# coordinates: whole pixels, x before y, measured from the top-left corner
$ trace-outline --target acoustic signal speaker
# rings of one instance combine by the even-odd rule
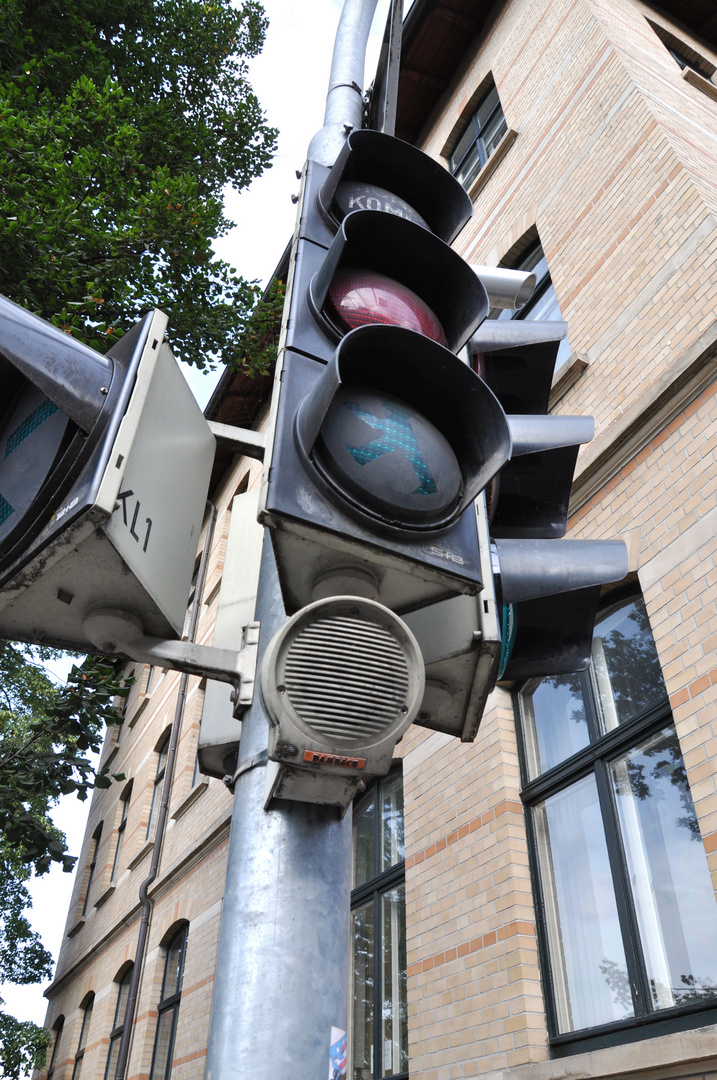
[[[267,802],[274,798],[336,805],[345,810],[365,779],[388,773],[395,746],[418,712],[424,693],[424,665],[419,646],[409,627],[389,609],[374,601],[354,596],[339,596],[313,602],[288,620],[268,645],[260,670],[260,691],[270,721]]]

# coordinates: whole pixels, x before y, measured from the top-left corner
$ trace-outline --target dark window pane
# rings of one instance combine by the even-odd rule
[[[404,845],[403,790],[401,774],[395,773],[382,783],[383,804],[382,823],[382,855],[380,871],[384,871],[405,860]]]
[[[580,675],[569,675],[548,677],[522,691],[520,699],[524,741],[529,778],[533,779],[571,756],[590,743]]]
[[[184,929],[171,941],[166,954],[165,971],[162,992],[162,1001],[181,991],[186,941],[186,929]]]
[[[381,954],[382,976],[382,1016],[381,1043],[383,1055],[382,1067],[384,1076],[391,1076],[408,1070],[407,1027],[405,914],[405,885],[401,886],[385,893],[382,897],[382,943]]]
[[[370,901],[352,911],[353,970],[353,983],[354,989],[352,1027],[352,1051],[354,1080],[372,1080],[374,1073],[374,957],[375,946],[374,901]]]
[[[500,103],[497,90],[494,85],[483,98],[463,132],[450,159],[450,170],[464,188],[469,189],[480,170],[494,151],[507,131],[507,126]]]
[[[610,763],[631,887],[652,996],[652,1008],[661,1009],[717,994],[717,927],[715,898],[676,732],[671,726],[645,739],[634,749]]]
[[[158,1018],[152,1067],[150,1080],[168,1080],[171,1074],[171,1064],[172,1060],[178,1005],[159,1014]]]
[[[501,110],[494,116],[493,116],[483,130],[482,135],[486,158],[490,157],[507,130],[507,124]]]
[[[105,1072],[105,1080],[114,1080],[121,1038],[121,1034],[112,1038],[110,1042],[106,1067]]]
[[[609,731],[665,699],[666,693],[660,665],[644,605],[639,597],[615,607],[597,623],[593,640],[593,654],[592,675],[595,684],[602,731]]]
[[[374,786],[367,795],[355,809],[353,817],[353,878],[352,887],[356,887],[368,881],[378,873],[375,835],[376,831],[376,787]]]
[[[132,968],[130,968],[123,977],[119,985],[113,1025],[113,1029],[123,1023],[131,979],[132,973]]]
[[[633,1006],[603,826],[594,777],[589,776],[545,800],[533,809],[557,1021],[561,1033],[616,1021],[633,1015]]]
[[[495,85],[483,99],[476,110],[475,117],[475,122],[481,131],[495,109],[500,108],[500,104],[497,91]]]

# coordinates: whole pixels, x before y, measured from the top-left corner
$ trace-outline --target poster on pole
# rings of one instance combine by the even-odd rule
[[[347,1033],[339,1028],[331,1027],[330,1050],[330,1059],[328,1076],[328,1080],[344,1080],[347,1076],[348,1061],[347,1050]]]

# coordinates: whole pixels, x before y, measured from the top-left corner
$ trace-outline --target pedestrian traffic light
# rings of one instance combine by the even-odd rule
[[[181,634],[216,442],[163,338],[167,319],[160,311],[145,316],[104,356],[5,298],[0,298],[0,636],[79,649],[91,648],[81,626],[92,605],[120,606],[138,615],[148,635],[165,638]]]
[[[339,590],[379,600],[393,610],[406,611],[457,593],[477,594],[483,585],[472,501],[510,457],[510,434],[503,410],[490,388],[456,355],[488,313],[488,297],[476,273],[447,245],[470,215],[471,203],[462,187],[430,158],[409,145],[377,132],[353,132],[333,169],[307,163],[287,304],[287,318],[272,450],[260,507],[260,520],[271,527],[284,598],[290,612]]]
[[[489,521],[495,556],[496,589],[502,608],[502,654],[497,676],[505,680],[572,672],[589,667],[594,622],[601,585],[623,578],[627,572],[627,551],[620,540],[564,540],[573,473],[580,444],[593,438],[593,418],[547,415],[551,383],[560,340],[566,335],[565,323],[488,320],[470,342],[471,364],[494,392],[507,414],[512,437],[512,456],[496,476],[489,493]]]

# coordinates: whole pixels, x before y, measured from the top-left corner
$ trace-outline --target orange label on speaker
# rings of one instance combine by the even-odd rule
[[[348,768],[364,769],[366,765],[366,759],[361,757],[352,757],[318,752],[310,750],[305,750],[303,754],[303,760],[313,764],[340,766]]]

